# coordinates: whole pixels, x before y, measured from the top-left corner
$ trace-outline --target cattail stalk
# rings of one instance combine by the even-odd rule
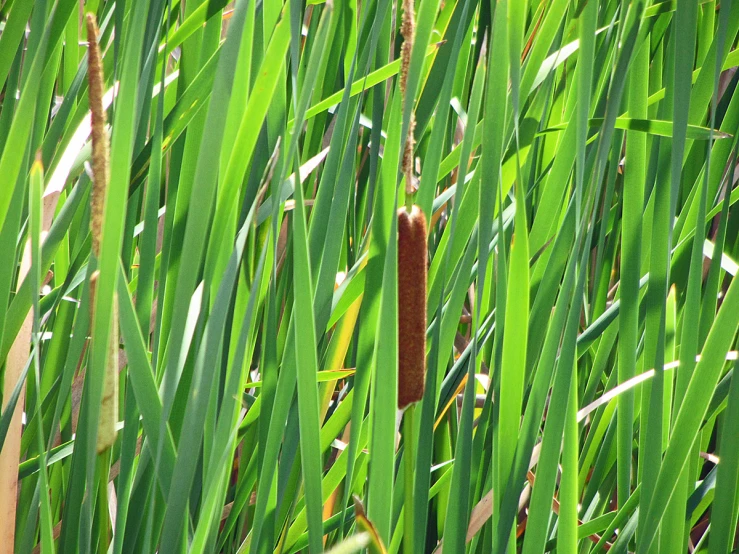
[[[103,69],[98,41],[98,29],[95,16],[89,12],[86,19],[88,38],[88,63],[89,101],[91,113],[92,159],[93,184],[91,199],[91,220],[92,252],[99,260],[101,244],[105,199],[109,180],[109,140],[106,129],[106,117],[103,105],[104,83]],[[97,452],[101,453],[112,446],[116,439],[116,425],[118,413],[118,309],[117,300],[114,294],[110,313],[99,315],[112,317],[112,324],[110,333],[98,427]],[[91,307],[93,306],[98,275],[97,271],[90,278]]]
[[[405,99],[407,87],[407,80],[410,67],[411,55],[415,38],[415,34],[416,26],[414,8],[414,0],[403,0],[403,12],[401,24],[401,34],[404,40],[401,49],[400,88],[402,96]],[[406,194],[412,194],[415,190],[415,182],[413,170],[414,147],[415,143],[414,139],[415,119],[413,111],[411,110],[409,127],[407,133],[402,162],[402,171],[406,179]]]
[[[410,213],[404,208],[398,209],[398,331],[399,345],[398,408],[402,409],[412,403],[419,401],[423,398],[425,381],[426,331],[427,238],[425,217],[419,207],[414,205]]]
[[[86,19],[88,38],[88,67],[89,101],[91,113],[92,161],[93,184],[91,199],[91,220],[92,250],[95,256],[99,258],[102,233],[102,227],[105,196],[109,180],[109,143],[106,128],[106,114],[103,106],[104,86],[103,69],[98,41],[98,29],[95,16],[89,12]]]
[[[414,0],[403,0],[402,6],[403,10],[400,30],[404,40],[401,49],[400,88],[402,94],[406,94],[407,80],[410,64],[411,54],[415,37],[415,29],[416,25],[415,21]]]

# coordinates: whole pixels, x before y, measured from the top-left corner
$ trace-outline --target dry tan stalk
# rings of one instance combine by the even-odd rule
[[[8,554],[14,552],[14,545],[16,514],[18,469],[21,443],[22,417],[25,400],[25,384],[15,407],[4,443],[0,452],[0,533],[0,552]],[[29,357],[33,319],[33,313],[29,311],[7,357],[3,393],[3,412]],[[23,281],[31,266],[30,242],[27,242],[20,268],[19,283]]]
[[[24,383],[9,425],[4,443],[0,452],[0,554],[13,553],[15,531],[18,469],[22,428],[22,416],[25,400],[25,385]],[[8,354],[6,362],[3,389],[3,411],[28,359],[30,350],[33,314],[29,311]],[[58,192],[45,193],[43,200],[42,229],[40,239],[42,243],[51,226],[59,196]],[[30,240],[27,240],[21,261],[18,282],[19,287],[26,277],[31,266],[31,249]],[[48,283],[48,272],[44,284]]]

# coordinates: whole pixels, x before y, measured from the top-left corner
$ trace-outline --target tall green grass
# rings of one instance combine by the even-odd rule
[[[739,2],[735,0],[417,0],[263,0],[6,0],[0,4],[0,361],[0,552],[358,552],[591,553],[606,552],[727,554],[735,547],[739,501],[738,279]],[[398,209],[415,205],[425,214],[428,236],[427,293],[425,377],[422,400],[398,413],[398,360],[420,350],[397,325],[411,279],[398,259]],[[92,164],[85,17],[90,12],[99,22],[110,155],[102,222],[91,223]],[[107,416],[110,369],[118,366],[118,413],[112,428]]]

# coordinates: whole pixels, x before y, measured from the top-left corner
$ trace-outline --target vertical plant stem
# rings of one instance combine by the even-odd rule
[[[404,440],[404,466],[405,472],[404,479],[404,523],[403,546],[404,552],[413,552],[414,538],[414,519],[413,500],[415,452],[414,417],[415,405],[411,404],[405,411],[403,424]]]

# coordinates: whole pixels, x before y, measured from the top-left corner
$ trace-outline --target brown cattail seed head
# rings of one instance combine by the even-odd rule
[[[91,114],[92,160],[93,182],[91,204],[91,220],[92,250],[97,258],[100,254],[104,203],[109,177],[109,143],[106,128],[106,116],[103,106],[104,84],[103,69],[98,41],[98,29],[95,16],[88,12],[86,19],[88,42],[88,64],[89,102]]]
[[[426,301],[427,266],[427,241],[425,216],[415,204],[409,214],[404,207],[398,210],[398,335],[399,341],[398,408],[402,409],[414,402],[420,401],[423,397],[425,381],[425,371],[427,310]]]

